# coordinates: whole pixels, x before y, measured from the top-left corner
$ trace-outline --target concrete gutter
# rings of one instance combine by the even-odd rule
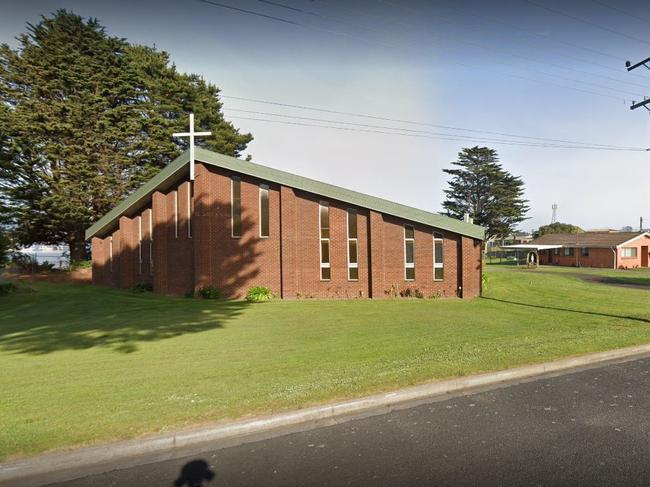
[[[485,389],[503,387],[514,383],[538,379],[542,377],[574,372],[581,368],[590,368],[612,362],[619,362],[637,359],[650,354],[650,344],[579,356],[499,371],[427,383],[390,392],[377,394],[353,400],[329,404],[263,417],[179,431],[161,435],[61,452],[52,453],[0,465],[0,485],[38,486],[47,483],[67,481],[85,476],[112,470],[192,455],[210,449],[217,449],[316,428],[415,406],[419,403],[433,402],[448,399],[451,395],[466,394]]]

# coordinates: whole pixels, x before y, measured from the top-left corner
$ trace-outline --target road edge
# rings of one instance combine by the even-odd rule
[[[571,357],[498,371],[437,381],[345,401],[316,406],[273,415],[190,429],[180,430],[160,435],[81,448],[69,451],[51,453],[6,463],[0,465],[0,485],[19,482],[23,485],[41,485],[46,482],[60,482],[80,478],[79,471],[83,469],[83,476],[99,473],[121,467],[127,467],[189,455],[210,449],[216,449],[339,423],[362,417],[377,415],[422,403],[445,399],[450,395],[474,392],[487,387],[503,387],[515,382],[578,369],[611,362],[632,360],[650,354],[650,344],[646,344]]]

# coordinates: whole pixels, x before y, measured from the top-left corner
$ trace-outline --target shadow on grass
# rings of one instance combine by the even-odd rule
[[[602,277],[593,279],[594,282],[598,282],[604,284],[617,285],[629,287],[635,287],[646,288],[650,289],[650,277],[647,278],[643,277],[619,276],[615,277]]]
[[[55,289],[41,289],[32,295],[17,296],[0,311],[0,350],[16,353],[31,354],[44,354],[65,350],[81,350],[96,347],[110,348],[118,352],[129,353],[137,351],[139,343],[158,341],[187,334],[222,328],[225,323],[242,313],[248,303],[237,301],[204,301],[192,299],[167,298],[148,295],[135,295],[128,292],[109,290],[87,286],[68,286],[57,284]]]
[[[538,305],[507,300],[482,296],[480,299],[525,307],[537,309],[544,309],[586,315],[614,318],[637,321],[650,324],[650,318],[647,318],[639,316],[629,316],[587,311],[564,308],[544,305]]]
[[[583,268],[589,272],[582,272],[568,269],[563,269],[563,275],[577,278],[585,282],[609,285],[632,288],[645,289],[650,289],[650,275],[644,270],[640,271],[628,270],[614,270],[609,272],[615,272],[620,274],[615,276],[602,274],[598,274],[598,269],[590,268]],[[534,271],[537,273],[553,275],[557,275],[557,271],[552,271],[539,269]]]

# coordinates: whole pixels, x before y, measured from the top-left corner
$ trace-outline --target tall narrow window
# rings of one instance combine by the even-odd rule
[[[405,267],[405,280],[415,280],[415,261],[414,256],[415,250],[414,227],[411,225],[404,225],[404,245]]]
[[[442,234],[438,233],[434,233],[433,236],[434,250],[433,254],[434,272],[434,280],[438,281],[442,281],[444,278],[444,259],[443,254],[444,242]]]
[[[111,273],[113,270],[113,238],[111,235],[109,238],[109,266]]]
[[[149,209],[149,272],[152,277],[153,275],[154,265],[153,242],[153,218],[152,209]]]
[[[176,189],[174,192],[174,220],[175,238],[178,238],[179,234],[178,227],[178,196],[178,192]]]
[[[330,241],[329,218],[329,206],[327,202],[320,202],[319,207],[319,225],[320,247],[320,266],[321,280],[330,280],[331,276],[330,261]]]
[[[231,179],[231,237],[236,238],[241,237],[241,179],[234,175]]]
[[[357,215],[356,209],[348,209],[347,216],[348,240],[348,280],[359,280],[358,263],[358,238]]]
[[[142,216],[138,216],[138,274],[142,274]]]
[[[260,224],[260,237],[264,238],[269,236],[269,219],[270,215],[269,208],[269,185],[260,185],[259,194],[259,212]]]
[[[188,181],[187,186],[187,202],[186,200],[187,208],[187,234],[188,238],[192,238],[191,227],[191,214],[192,216],[191,207],[192,194],[193,188],[192,181]]]

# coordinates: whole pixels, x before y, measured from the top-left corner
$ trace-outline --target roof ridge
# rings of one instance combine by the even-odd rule
[[[354,205],[434,227],[478,239],[484,239],[484,228],[480,226],[418,208],[321,181],[292,173],[254,162],[244,160],[205,149],[200,147],[196,147],[195,161],[228,169],[272,182]],[[86,230],[86,240],[113,226],[120,216],[138,206],[155,191],[189,165],[189,150],[186,150],[157,174]]]

